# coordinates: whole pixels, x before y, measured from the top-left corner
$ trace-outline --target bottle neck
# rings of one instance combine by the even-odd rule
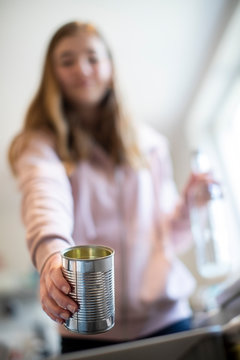
[[[194,193],[189,195],[195,199],[191,200],[199,205],[203,204],[207,204],[208,201],[223,198],[223,192],[222,187],[219,183],[213,182],[212,183],[198,184],[194,187],[193,192]],[[191,161],[191,169],[194,174],[207,174],[211,173],[211,168],[209,160],[205,153],[197,150],[192,152]]]
[[[191,169],[193,173],[198,174],[209,173],[211,170],[210,163],[207,156],[202,152],[200,150],[196,150],[192,152],[191,157]]]

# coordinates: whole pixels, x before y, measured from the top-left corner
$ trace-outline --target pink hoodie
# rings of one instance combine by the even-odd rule
[[[50,137],[42,133],[33,138],[17,163],[17,176],[22,196],[22,215],[26,230],[27,244],[34,264],[39,271],[51,253],[78,244],[99,244],[109,246],[115,249],[115,280],[116,324],[109,332],[90,337],[93,338],[122,341],[142,337],[191,315],[188,299],[194,288],[195,282],[191,274],[177,258],[177,250],[184,250],[191,242],[191,235],[188,214],[184,205],[180,203],[173,180],[167,142],[160,134],[148,128],[139,131],[139,143],[149,162],[150,167],[135,171],[128,166],[115,167],[103,151],[97,147],[93,149],[91,161],[81,161],[69,175],[54,149],[54,142]],[[60,332],[68,336],[74,336],[61,325]],[[83,339],[86,335],[80,335]]]

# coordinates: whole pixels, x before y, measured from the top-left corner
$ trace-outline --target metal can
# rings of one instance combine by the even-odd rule
[[[62,268],[63,274],[71,286],[71,291],[69,294],[72,298],[79,306],[78,311],[73,314],[64,324],[67,329],[71,331],[83,334],[95,334],[105,332],[109,330],[114,326],[115,320],[114,276],[114,250],[108,247],[97,245],[88,245],[84,246],[76,246],[65,249],[62,253]]]

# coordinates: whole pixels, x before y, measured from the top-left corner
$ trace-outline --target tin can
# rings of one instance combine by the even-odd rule
[[[71,286],[71,291],[69,294],[72,298],[79,306],[78,311],[73,314],[64,324],[67,329],[71,331],[83,334],[95,334],[105,332],[109,330],[114,326],[115,320],[114,276],[114,250],[108,247],[95,245],[88,245],[84,246],[76,246],[65,249],[62,253],[62,270],[64,276]]]

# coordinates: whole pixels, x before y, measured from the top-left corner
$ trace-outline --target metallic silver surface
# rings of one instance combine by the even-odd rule
[[[96,334],[110,330],[114,326],[115,318],[114,281],[114,250],[108,247],[91,245],[92,246],[77,246],[66,249],[62,252],[62,269],[64,276],[71,285],[71,291],[69,295],[78,303],[79,307],[78,311],[73,314],[65,323],[65,327],[71,331],[86,334]]]

